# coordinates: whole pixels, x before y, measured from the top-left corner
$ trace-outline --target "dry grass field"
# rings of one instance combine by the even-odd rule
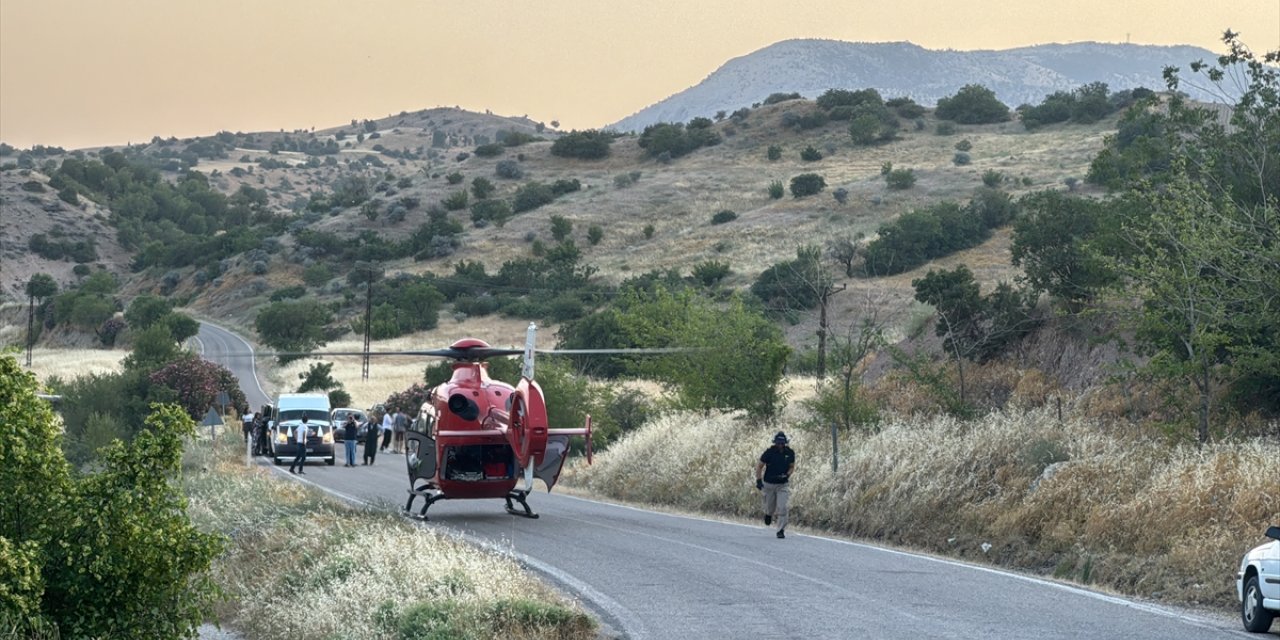
[[[1236,605],[1230,576],[1242,552],[1257,544],[1265,525],[1280,522],[1280,444],[1256,441],[1205,446],[1174,446],[1068,412],[1061,421],[1050,409],[1013,409],[968,422],[945,417],[886,418],[875,432],[841,434],[838,473],[832,473],[830,432],[804,430],[801,416],[792,411],[776,425],[753,425],[736,415],[671,415],[652,421],[613,445],[588,467],[580,461],[561,478],[572,487],[626,501],[758,521],[761,506],[753,484],[754,463],[779,427],[788,433],[799,458],[792,488],[792,523],[801,530],[872,540],[1026,571],[1131,595],[1228,609]],[[649,461],[662,457],[671,473],[653,474]],[[712,442],[717,455],[705,455]]]
[[[35,348],[32,353],[32,365],[30,369],[42,382],[56,376],[64,381],[88,375],[120,372],[122,360],[130,353],[126,350]],[[20,362],[25,363],[25,351],[19,358]]]

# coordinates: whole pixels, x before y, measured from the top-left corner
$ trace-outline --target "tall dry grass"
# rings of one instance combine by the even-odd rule
[[[122,370],[122,360],[129,355],[129,351],[120,349],[76,349],[54,348],[33,348],[31,371],[43,382],[56,375],[63,380],[71,380],[77,377],[98,374],[116,373]],[[25,353],[19,358],[21,362],[25,362]]]
[[[416,527],[383,510],[351,508],[302,485],[277,479],[264,469],[245,467],[238,434],[228,433],[215,454],[206,441],[188,448],[184,463],[190,517],[203,529],[224,533],[230,540],[228,550],[213,566],[214,577],[228,597],[216,613],[220,623],[243,632],[250,638],[377,638],[416,637],[424,624],[446,634],[439,637],[594,638],[594,624],[585,612],[522,570],[512,558],[481,550],[446,535]]]
[[[1080,582],[1129,594],[1181,603],[1230,606],[1234,598],[1233,574],[1242,552],[1259,543],[1263,528],[1280,522],[1280,443],[1258,441],[1208,446],[1171,446],[1163,440],[1114,431],[1101,423],[1069,414],[1060,423],[1051,409],[999,412],[971,422],[944,417],[888,417],[876,433],[843,433],[839,439],[838,473],[832,471],[830,433],[800,431],[798,413],[781,420],[799,457],[792,492],[792,520],[799,527],[897,544]],[[754,464],[778,426],[753,426],[737,415],[678,414],[658,418],[609,447],[591,467],[575,466],[563,475],[566,483],[618,499],[756,519],[760,514],[760,496],[754,488]],[[652,461],[659,458],[670,473],[652,474]]]

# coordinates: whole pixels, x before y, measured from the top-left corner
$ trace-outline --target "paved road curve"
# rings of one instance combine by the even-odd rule
[[[1248,637],[1231,618],[1212,619],[980,567],[792,532],[782,541],[764,527],[650,512],[557,494],[532,495],[530,503],[542,516],[534,521],[505,514],[501,500],[445,501],[432,506],[430,524],[510,552],[579,597],[600,615],[610,633],[634,639],[700,638],[1039,639],[1193,640],[1205,638]],[[345,499],[400,508],[406,496],[407,477],[402,456],[383,454],[372,467],[347,468],[310,464],[305,481]],[[211,358],[212,328],[206,324],[200,335]],[[242,380],[254,380],[236,370]]]

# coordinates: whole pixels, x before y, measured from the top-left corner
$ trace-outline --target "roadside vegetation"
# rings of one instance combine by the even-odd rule
[[[216,450],[208,440],[189,443],[183,462],[184,489],[189,498],[191,520],[202,530],[226,536],[227,550],[214,561],[209,575],[226,597],[212,610],[218,623],[252,638],[350,639],[487,638],[553,638],[566,640],[595,638],[595,621],[577,605],[527,573],[515,561],[433,530],[413,525],[398,516],[392,504],[361,509],[343,504],[315,489],[274,478],[270,471],[259,467],[246,468],[240,435],[231,429],[218,439]]]
[[[944,415],[905,416],[886,413],[873,429],[839,431],[837,470],[832,469],[832,435],[801,411],[790,412],[776,425],[756,425],[737,414],[672,413],[649,422],[597,455],[591,467],[579,461],[562,478],[567,485],[622,501],[760,522],[761,506],[751,470],[777,430],[784,429],[799,457],[793,481],[791,519],[799,530],[877,541],[1164,601],[1228,608],[1236,605],[1231,576],[1242,551],[1255,545],[1267,523],[1280,522],[1280,442],[1255,440],[1198,447],[1192,444],[1170,445],[1161,435],[1122,429],[1072,411],[1059,420],[1051,406],[1032,409],[1014,408],[967,421]],[[667,472],[654,474],[650,461],[661,459]]]

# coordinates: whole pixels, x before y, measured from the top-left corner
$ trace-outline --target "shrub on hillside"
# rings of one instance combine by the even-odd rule
[[[885,174],[885,180],[888,188],[895,190],[904,190],[909,189],[915,185],[916,181],[916,177],[913,169],[908,168],[906,169],[894,169]]]
[[[771,161],[775,161],[779,160],[782,156],[782,151],[780,146],[774,145],[770,145],[767,150],[767,159]]]
[[[771,94],[764,99],[763,104],[768,105],[776,104],[785,101],[802,99],[801,94],[793,92],[789,93],[778,92]]]
[[[576,131],[576,130],[557,138],[551,147],[550,153],[555,156],[581,159],[600,159],[609,156],[610,145],[614,137],[610,134],[596,130]]]
[[[490,199],[476,202],[470,206],[470,216],[473,223],[478,227],[491,222],[499,227],[503,226],[513,213],[510,206],[505,200],[497,199]]]
[[[497,162],[495,166],[495,175],[500,178],[511,179],[519,179],[523,177],[524,173],[517,161],[508,159]]]
[[[785,193],[785,187],[781,181],[772,181],[768,188],[768,192],[771,199],[781,199]]]
[[[515,213],[519,213],[532,210],[554,201],[556,195],[550,186],[536,181],[531,181],[518,188],[513,197],[512,208]]]
[[[666,159],[678,158],[704,146],[712,146],[721,143],[721,137],[713,130],[711,120],[704,118],[694,118],[688,126],[678,123],[657,123],[646,127],[642,132],[638,142],[639,146],[646,151],[649,156],[657,158],[661,161],[665,154]]]
[[[808,173],[793,177],[790,182],[790,190],[794,198],[798,198],[818,193],[824,189],[826,185],[824,178],[818,174]]]
[[[963,124],[987,124],[1007,121],[1011,118],[1008,107],[1000,102],[993,91],[980,85],[972,84],[963,86],[956,94],[939,99],[935,112],[937,118]]]
[[[496,143],[490,143],[476,147],[473,152],[476,156],[489,158],[498,156],[504,153],[505,149],[504,145]]]
[[[822,160],[823,155],[816,149],[812,145],[808,146],[800,152],[800,156],[801,160],[810,162]]]
[[[727,223],[737,219],[738,215],[733,210],[721,210],[712,216],[711,220],[711,224],[716,225]]]

